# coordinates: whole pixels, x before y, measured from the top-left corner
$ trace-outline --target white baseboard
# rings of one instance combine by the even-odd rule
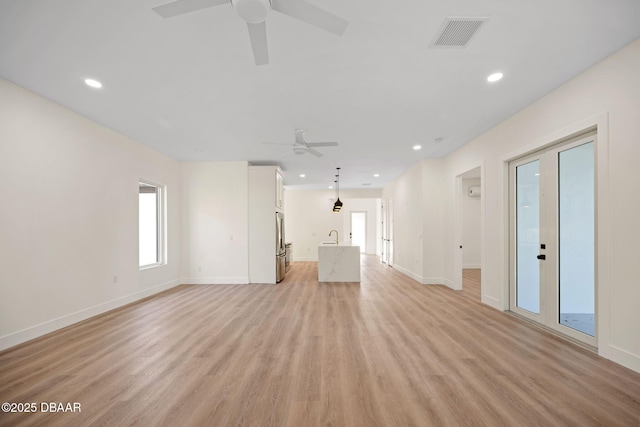
[[[450,287],[449,281],[443,278],[439,277],[430,277],[426,278],[423,278],[423,279],[421,283],[427,285],[444,285]]]
[[[608,345],[608,351],[604,351],[600,353],[600,355],[628,368],[637,372],[640,372],[640,356],[632,353],[626,350],[620,348],[614,345]]]
[[[392,267],[401,273],[413,279],[422,284],[429,285],[441,285],[446,284],[446,279],[439,277],[423,277],[395,263]]]
[[[183,284],[210,284],[214,285],[225,284],[249,284],[249,277],[185,277],[181,279]]]
[[[391,267],[403,274],[415,280],[420,283],[423,283],[423,278],[419,275],[397,264],[395,264],[391,266]]]
[[[448,279],[442,278],[440,284],[442,284],[454,290],[459,290],[461,289],[456,289],[453,285],[452,281]]]
[[[481,264],[464,264],[463,267],[463,269],[481,269]]]
[[[174,280],[121,297],[66,315],[53,319],[19,331],[0,337],[0,351],[17,345],[79,322],[150,296],[181,284],[181,280]]]
[[[501,301],[496,298],[483,294],[481,297],[481,302],[494,308],[500,311],[504,311],[505,310],[502,306]]]

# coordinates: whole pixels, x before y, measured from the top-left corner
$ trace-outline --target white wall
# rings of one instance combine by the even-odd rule
[[[640,200],[633,196],[636,182],[628,177],[637,167],[637,160],[640,156],[640,146],[637,142],[640,130],[640,39],[631,44],[458,150],[443,160],[443,180],[445,192],[440,200],[445,208],[442,224],[436,224],[446,230],[440,245],[444,250],[444,274],[447,282],[453,282],[456,272],[456,208],[455,191],[456,175],[482,165],[483,192],[481,200],[485,210],[481,221],[483,269],[482,276],[482,301],[500,310],[508,308],[508,214],[507,207],[508,185],[506,164],[509,160],[542,147],[581,130],[594,126],[598,126],[598,180],[597,184],[598,246],[598,311],[597,334],[599,354],[640,372],[640,311],[638,304],[640,297],[636,268],[638,252],[635,242],[640,241],[640,224],[637,220]],[[413,169],[384,190],[385,194],[395,198],[407,198],[401,194],[422,183]],[[414,249],[419,255],[422,238],[419,232],[412,235],[405,231],[401,242],[396,234],[396,245],[405,251]],[[397,229],[417,225],[416,215],[407,208],[395,210]],[[420,262],[405,256],[406,267],[418,266]],[[499,90],[509,90],[509,82],[505,80]],[[417,202],[411,209],[421,209]]]
[[[393,267],[421,282],[424,274],[423,237],[424,230],[423,223],[424,204],[423,183],[423,162],[419,162],[383,190],[383,197],[392,199],[393,216],[394,220],[393,239]]]
[[[248,162],[195,162],[181,164],[182,178],[182,271],[183,283],[198,284],[233,283],[248,283]]]
[[[443,242],[444,230],[442,226],[444,210],[442,200],[444,190],[442,180],[442,159],[425,159],[417,163],[383,191],[384,198],[392,200],[393,216],[393,267],[423,284],[449,284],[443,273]]]
[[[444,274],[444,259],[445,249],[442,245],[445,230],[441,225],[444,220],[444,207],[442,200],[445,189],[443,185],[442,163],[441,159],[426,159],[421,162],[421,177],[423,210],[422,212],[423,246],[424,261],[422,275],[422,283],[429,284],[444,284],[451,286],[450,280]],[[394,224],[398,224],[399,219],[396,215]]]
[[[294,190],[288,189],[285,193],[285,233],[286,241],[293,243],[292,261],[317,261],[317,246],[324,241],[330,241],[335,239],[335,232],[330,238],[328,234],[333,228],[339,232],[339,238],[341,242],[348,241],[349,231],[350,210],[367,211],[367,236],[368,240],[367,253],[376,254],[376,247],[368,244],[379,240],[376,230],[376,223],[379,215],[376,209],[376,198],[380,197],[380,190],[362,190],[340,191],[340,198],[344,205],[340,213],[331,212],[335,199],[335,190]]]
[[[178,162],[76,114],[26,90],[0,78],[0,350],[176,285],[180,283],[180,174]],[[138,184],[139,178],[167,185],[168,239],[167,265],[140,271],[138,267]]]
[[[640,156],[640,146],[637,142],[640,129],[640,39],[633,43],[548,95],[447,158],[447,171],[458,170],[470,161],[476,163],[480,159],[485,162],[484,189],[486,216],[484,221],[486,239],[492,241],[484,246],[486,252],[483,277],[483,301],[503,310],[507,305],[507,229],[507,216],[505,195],[507,190],[505,161],[552,143],[562,137],[595,124],[598,128],[598,182],[597,187],[598,243],[597,290],[598,304],[597,339],[600,354],[640,372],[640,332],[637,326],[640,322],[640,288],[637,284],[635,267],[638,251],[635,243],[640,237],[640,225],[637,220],[640,201],[632,196],[635,185],[628,175],[636,168],[636,161]]]
[[[481,181],[479,178],[475,179],[462,179],[462,193],[460,198],[460,202],[463,256],[462,260],[463,268],[481,268],[480,233],[480,215],[481,213],[480,206],[481,197],[468,197],[468,191],[469,187],[480,187]]]

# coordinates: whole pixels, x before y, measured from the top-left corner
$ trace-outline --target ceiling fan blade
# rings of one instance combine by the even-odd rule
[[[307,152],[317,157],[323,157],[323,154],[313,149],[314,148],[307,147]]]
[[[311,143],[307,143],[307,146],[310,147],[325,147],[336,146],[340,145],[336,142],[315,142]]]
[[[231,2],[228,0],[177,0],[151,9],[164,18],[167,18],[211,7],[220,5]]]
[[[266,27],[266,22],[256,24],[248,23],[247,24],[255,62],[256,65],[265,65],[269,63]]]
[[[338,35],[342,35],[345,31],[349,22],[323,9],[317,7],[303,0],[272,0],[272,9],[332,33]]]

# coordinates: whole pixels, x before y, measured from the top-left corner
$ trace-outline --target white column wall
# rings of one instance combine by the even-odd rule
[[[421,162],[422,207],[423,245],[424,259],[423,263],[422,284],[445,284],[452,287],[451,279],[446,277],[443,265],[445,253],[444,245],[445,230],[442,226],[444,219],[444,212],[443,196],[445,192],[443,186],[442,159],[426,159]]]
[[[424,177],[423,173],[424,163],[420,161],[391,184],[383,190],[383,199],[392,199],[393,217],[393,267],[420,282],[424,282],[424,235],[425,229],[424,222]],[[429,236],[429,240],[441,249],[442,241],[435,242],[435,236]],[[436,272],[430,277],[440,277]]]
[[[248,162],[194,162],[181,164],[182,180],[182,271],[183,283],[196,284],[249,283],[248,264]]]

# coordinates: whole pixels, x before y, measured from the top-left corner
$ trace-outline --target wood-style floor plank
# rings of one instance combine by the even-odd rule
[[[0,413],[0,426],[152,425],[175,426],[460,426],[640,426],[640,375],[521,320],[481,304],[480,270],[464,270],[462,292],[439,286],[422,285],[384,265],[374,257],[362,257],[362,283],[318,283],[316,262],[296,262],[283,282],[277,285],[184,285],[80,323],[0,353],[0,401],[21,403],[80,402],[82,413]]]

